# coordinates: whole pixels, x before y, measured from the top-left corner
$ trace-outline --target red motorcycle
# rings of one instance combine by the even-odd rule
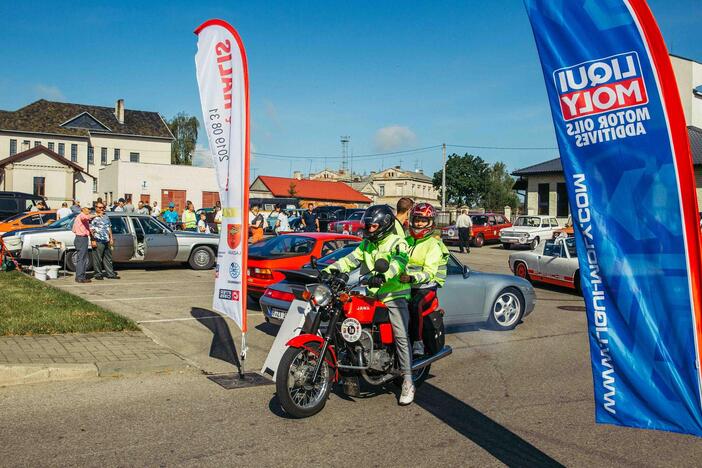
[[[276,374],[276,392],[282,407],[289,415],[299,418],[312,416],[323,409],[333,385],[341,380],[360,376],[367,383],[373,386],[379,386],[392,381],[401,383],[401,379],[388,308],[380,301],[348,286],[348,274],[327,275],[315,270],[284,271],[288,281],[303,283],[316,282],[297,291],[302,299],[308,301],[312,311],[308,314],[302,334],[287,342],[288,348],[282,356]],[[432,363],[451,354],[452,348],[444,345],[443,310],[439,308],[438,300],[435,295],[426,297],[422,303],[420,312],[423,318],[423,340],[427,354],[413,361],[412,369],[415,386],[421,385],[428,375]],[[376,262],[374,270],[363,278],[368,278],[371,273],[385,273],[389,267],[388,262],[381,259]]]

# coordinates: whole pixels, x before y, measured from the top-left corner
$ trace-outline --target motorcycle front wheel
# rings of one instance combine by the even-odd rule
[[[325,359],[314,382],[310,382],[319,358],[319,343],[309,343],[306,348],[288,348],[281,359],[276,376],[276,391],[280,404],[287,414],[296,418],[305,418],[315,415],[324,408],[332,386],[333,371],[327,359]]]

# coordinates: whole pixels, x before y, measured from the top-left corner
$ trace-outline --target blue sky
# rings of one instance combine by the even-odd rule
[[[251,86],[252,140],[256,152],[325,158],[329,166],[339,165],[340,135],[351,135],[350,152],[357,155],[447,144],[486,146],[556,147],[541,71],[529,23],[521,0],[396,2],[382,1],[308,1],[290,2],[236,1],[94,2],[1,2],[0,17],[4,18],[0,50],[5,65],[0,74],[0,110],[14,110],[40,98],[112,106],[117,98],[125,98],[127,108],[158,111],[168,119],[181,110],[201,118],[194,66],[196,38],[192,32],[202,21],[215,17],[226,19],[238,29],[247,48]],[[648,0],[671,52],[702,61],[702,2],[698,0]],[[434,149],[399,156],[353,161],[354,170],[367,171],[395,164],[432,173],[441,167],[441,150]],[[478,154],[488,161],[504,161],[511,170],[557,156],[556,150],[450,150]],[[278,160],[254,156],[252,163],[256,175],[289,175],[292,170],[321,170],[325,159]],[[199,143],[206,145],[203,131]]]

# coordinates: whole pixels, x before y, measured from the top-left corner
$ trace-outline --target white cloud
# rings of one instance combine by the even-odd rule
[[[199,167],[213,167],[212,160],[209,149],[201,145],[197,144],[193,156],[192,165]]]
[[[34,92],[39,98],[43,98],[54,101],[66,101],[66,99],[62,92],[57,86],[51,85],[37,84],[34,88]]]
[[[396,125],[381,128],[375,133],[374,144],[377,151],[391,151],[406,148],[410,146],[415,145],[418,139],[415,133],[408,127]]]

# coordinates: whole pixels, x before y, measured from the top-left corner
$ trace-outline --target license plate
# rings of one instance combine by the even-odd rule
[[[270,309],[271,317],[273,318],[282,320],[285,319],[287,312],[286,310],[276,309],[277,308],[272,308]]]

